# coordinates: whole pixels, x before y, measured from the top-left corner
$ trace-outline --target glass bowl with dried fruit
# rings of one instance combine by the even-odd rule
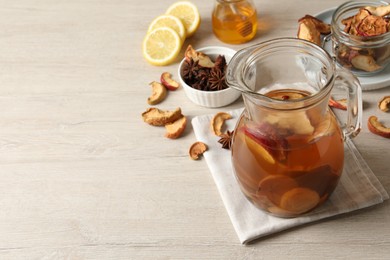
[[[222,107],[231,104],[241,96],[240,92],[227,86],[225,79],[225,73],[227,64],[237,51],[226,47],[212,46],[202,48],[195,50],[190,44],[186,49],[184,58],[181,62],[178,69],[179,79],[188,98],[195,104],[206,107]]]
[[[333,45],[333,51],[339,64],[348,69],[358,76],[370,76],[375,73],[382,71],[390,62],[390,7],[389,3],[382,1],[373,1],[367,0],[365,1],[349,1],[339,6],[335,11],[332,17],[331,25]]]

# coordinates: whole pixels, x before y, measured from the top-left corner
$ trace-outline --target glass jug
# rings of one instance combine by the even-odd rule
[[[256,8],[252,0],[215,0],[214,8],[212,12],[212,26],[214,34],[223,42],[234,44],[238,44],[246,42],[252,39],[256,35],[257,27],[257,13]]]
[[[335,188],[343,171],[344,155],[344,139],[357,136],[361,127],[362,105],[360,82],[346,69],[336,69],[334,60],[320,47],[307,41],[294,38],[281,38],[254,45],[237,52],[228,65],[226,77],[229,86],[242,92],[245,106],[234,131],[232,146],[232,164],[238,182],[243,193],[257,207],[273,215],[281,217],[295,217],[313,210],[327,200]],[[328,104],[331,93],[337,89],[347,93],[348,98],[347,123],[341,127]]]

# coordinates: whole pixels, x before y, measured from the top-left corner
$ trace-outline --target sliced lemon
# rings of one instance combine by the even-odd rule
[[[167,65],[171,63],[175,60],[179,53],[181,49],[182,45],[182,41],[178,33],[172,29],[168,27],[161,27],[148,32],[144,39],[143,44],[143,55],[146,60],[150,63],[154,65],[161,66]]]
[[[200,24],[200,15],[198,9],[192,2],[186,1],[180,1],[173,4],[167,9],[166,14],[169,14],[177,17],[180,18],[183,23],[185,28],[186,28],[187,37],[193,35],[198,28]]]
[[[161,15],[157,17],[156,17],[151,23],[148,29],[148,33],[149,32],[155,29],[163,27],[168,27],[174,30],[178,33],[182,40],[186,39],[186,31],[184,26],[182,22],[178,17],[171,15]]]

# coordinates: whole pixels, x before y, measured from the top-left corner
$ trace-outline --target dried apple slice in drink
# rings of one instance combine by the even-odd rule
[[[256,159],[266,162],[270,164],[275,164],[275,160],[264,144],[264,139],[259,139],[255,137],[251,134],[250,133],[246,133],[244,137],[245,138],[245,142],[252,153],[256,155]]]
[[[309,135],[313,133],[314,129],[308,117],[304,111],[296,111],[290,112],[285,114],[285,116],[281,117],[280,113],[276,114],[269,114],[265,117],[265,121],[272,125],[280,131],[290,133],[290,134]]]
[[[286,160],[286,155],[287,143],[285,139],[281,136],[277,134],[276,129],[271,125],[267,123],[262,123],[264,124],[256,125],[246,126],[241,129],[244,133],[245,142],[250,150],[256,157],[259,163],[266,162],[269,164],[275,164],[276,160],[281,161]]]
[[[307,212],[317,206],[320,201],[320,197],[317,192],[307,188],[298,187],[290,190],[283,195],[281,199],[280,206],[283,209],[291,212],[297,214],[301,214]]]
[[[260,181],[257,193],[258,196],[265,196],[275,205],[279,205],[281,201],[283,194],[292,189],[298,187],[298,186],[297,182],[293,179],[289,177],[281,175],[270,175],[265,178],[261,181]]]
[[[298,183],[300,187],[308,188],[317,192],[321,196],[334,190],[338,182],[340,176],[333,172],[331,167],[328,165],[324,165],[305,172],[295,179]]]

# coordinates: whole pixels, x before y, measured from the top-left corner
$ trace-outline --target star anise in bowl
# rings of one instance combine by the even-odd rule
[[[214,63],[214,67],[204,67],[200,65],[199,60],[195,60],[194,58],[190,58],[185,60],[182,67],[182,76],[186,84],[196,89],[200,90],[209,91],[213,91],[222,90],[228,88],[227,84],[225,80],[226,64],[226,60],[224,55],[218,55]]]
[[[181,62],[178,69],[179,79],[182,86],[188,98],[196,104],[206,107],[220,107],[225,106],[233,102],[241,96],[240,92],[232,88],[228,87],[225,76],[228,66],[228,62],[234,55],[236,51],[225,47],[214,46],[201,48],[202,49],[195,50],[190,46],[188,46],[184,58]]]

